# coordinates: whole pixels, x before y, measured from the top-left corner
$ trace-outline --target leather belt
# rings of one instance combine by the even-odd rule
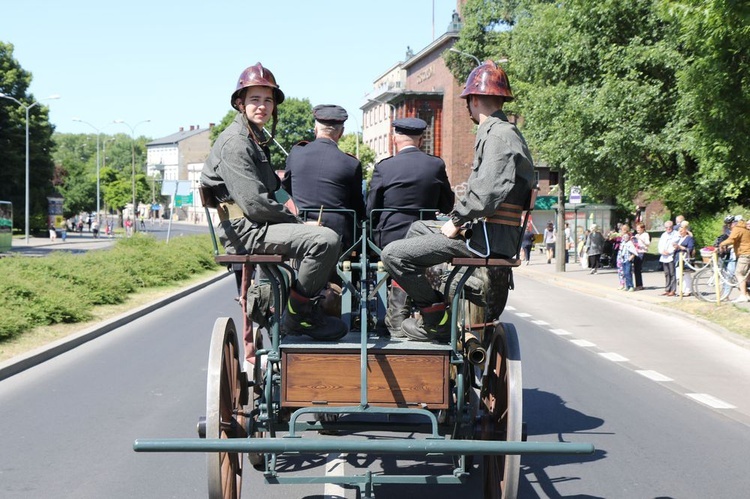
[[[517,227],[521,226],[521,220],[523,212],[523,206],[509,203],[501,203],[499,207],[492,216],[486,217],[485,221],[488,223],[505,225]]]
[[[233,202],[222,202],[218,204],[217,211],[220,221],[225,221],[234,219],[245,218],[245,216],[242,210],[238,205]]]

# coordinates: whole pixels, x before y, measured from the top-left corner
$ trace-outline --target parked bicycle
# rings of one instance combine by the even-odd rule
[[[707,265],[694,274],[692,288],[694,294],[698,298],[704,301],[713,302],[719,302],[728,300],[734,289],[738,287],[738,281],[734,272],[728,268],[729,259],[719,258],[717,254],[713,252]]]

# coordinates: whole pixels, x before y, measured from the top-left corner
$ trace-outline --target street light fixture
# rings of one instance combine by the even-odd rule
[[[448,49],[448,50],[464,56],[467,57],[473,58],[478,66],[482,65],[481,64],[481,61],[477,57],[472,54],[465,52],[459,50],[453,47],[452,47]]]
[[[97,222],[101,223],[100,218],[100,212],[101,208],[100,203],[100,136],[101,132],[99,128],[96,127],[92,124],[79,118],[75,117],[71,119],[76,122],[80,122],[85,124],[89,126],[94,129],[97,133],[97,146],[96,169],[96,218]]]
[[[25,135],[25,244],[29,246],[29,170],[29,113],[30,109],[40,103],[36,101],[29,105],[24,104],[15,98],[4,93],[0,92],[0,98],[12,100],[25,109],[25,122],[26,126]],[[48,100],[59,99],[61,95],[55,94],[40,100]]]
[[[132,161],[131,165],[132,171],[132,191],[133,213],[133,231],[137,233],[137,221],[135,217],[136,209],[136,192],[135,169],[135,129],[141,124],[150,122],[152,120],[144,120],[132,126],[123,120],[114,120],[113,123],[118,124],[124,124],[130,129],[132,142],[131,143]]]

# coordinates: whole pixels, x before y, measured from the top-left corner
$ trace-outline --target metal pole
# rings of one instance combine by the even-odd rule
[[[29,163],[29,111],[35,103],[30,106],[25,106],[26,127],[25,134],[25,244],[29,246],[29,190],[30,192],[29,183],[29,172],[30,168]]]
[[[96,204],[97,208],[96,217],[97,224],[101,224],[100,215],[101,208],[100,203],[100,133],[97,129],[97,149],[96,172]]]

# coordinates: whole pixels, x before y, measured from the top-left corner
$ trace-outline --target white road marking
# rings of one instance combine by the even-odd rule
[[[716,409],[734,409],[737,407],[733,405],[707,394],[697,393],[687,393],[686,395],[691,398],[703,404]]]
[[[608,352],[610,353],[599,353],[599,355],[611,361],[616,362],[626,362],[630,359],[628,359],[616,353]]]
[[[555,334],[561,336],[570,335],[573,334],[563,329],[551,329],[550,331]]]
[[[524,318],[529,317],[531,317],[531,314],[520,312],[515,313],[516,316]]]
[[[583,347],[592,347],[597,346],[593,343],[587,340],[577,339],[579,340],[570,340],[571,342],[572,343],[578,346]]]
[[[507,306],[506,305],[505,310],[514,311],[516,310],[516,308],[512,306]]]
[[[545,321],[541,320],[532,320],[534,321],[530,321],[534,324],[542,326],[547,325],[549,325],[549,323]]]
[[[637,373],[654,381],[661,382],[670,382],[675,380],[666,376],[656,371],[650,370],[636,370]]]
[[[329,454],[327,458],[326,469],[326,476],[344,476],[346,460],[346,454]],[[346,494],[347,490],[342,485],[330,483],[326,483],[324,489],[324,497],[329,498],[335,497],[340,498],[347,497]]]

